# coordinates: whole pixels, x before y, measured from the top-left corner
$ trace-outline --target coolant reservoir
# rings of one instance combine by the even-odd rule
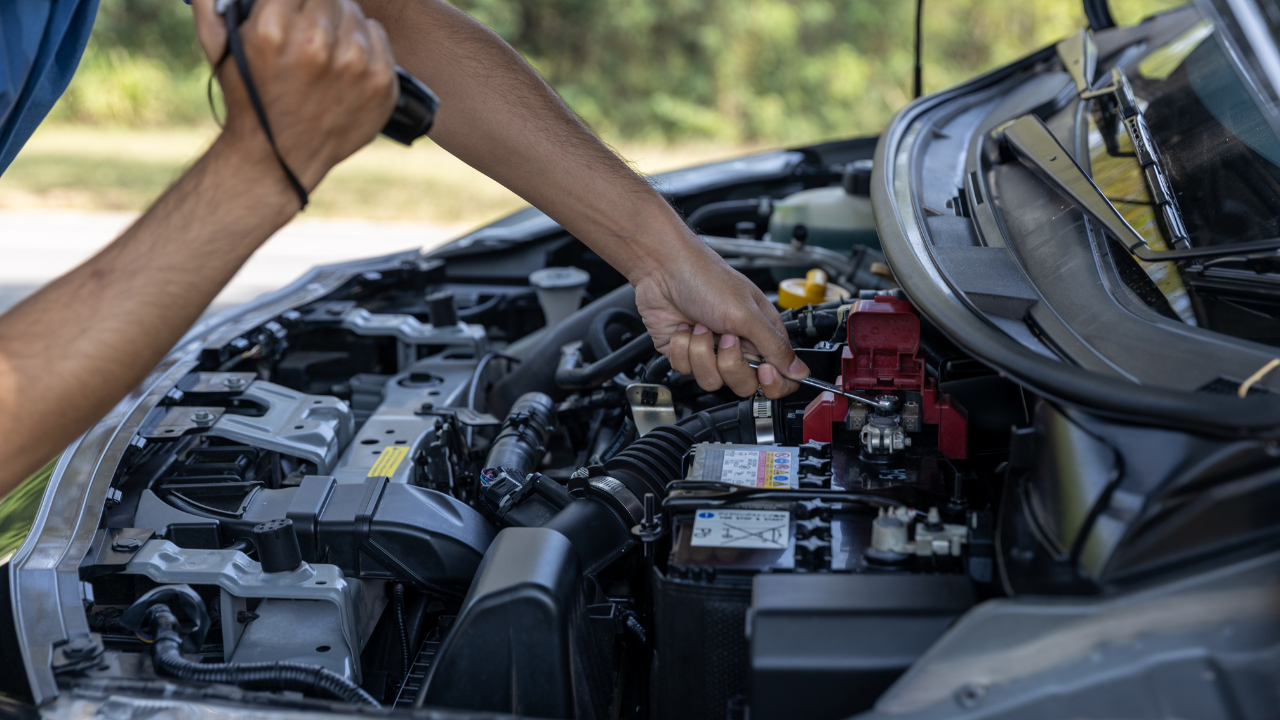
[[[871,160],[859,160],[850,164],[845,171],[841,186],[810,189],[793,194],[774,204],[767,238],[774,242],[789,243],[794,239],[804,244],[810,244],[832,249],[843,254],[848,254],[854,245],[864,245],[879,250],[880,245],[869,195],[872,164]],[[774,276],[780,278],[796,274],[791,272]]]
[[[805,190],[789,196],[774,204],[769,226],[769,239],[775,242],[789,243],[796,234],[796,227],[803,226],[801,233],[804,244],[815,245],[847,253],[853,245],[860,244],[879,249],[880,245],[876,229],[870,198],[849,193],[841,186]]]

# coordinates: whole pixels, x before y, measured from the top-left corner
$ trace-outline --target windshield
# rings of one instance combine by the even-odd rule
[[[1165,172],[1192,247],[1224,246],[1280,236],[1280,115],[1274,80],[1280,81],[1280,54],[1272,37],[1280,27],[1280,8],[1274,3],[1258,5],[1251,0],[1204,0],[1180,12],[1186,20],[1174,35],[1158,39],[1124,68],[1155,146],[1163,156]],[[1239,337],[1280,346],[1280,256],[1273,252],[1260,256],[1231,256],[1186,262],[1144,262],[1134,257],[1133,273],[1140,267],[1168,304],[1152,302],[1150,294],[1139,293],[1156,309],[1187,322]],[[1095,103],[1089,122],[1089,157],[1093,179],[1153,250],[1174,249],[1167,223],[1161,223],[1125,126],[1108,116],[1106,103]],[[1128,283],[1138,290],[1146,281]]]
[[[1137,96],[1148,103],[1144,116],[1165,157],[1168,172],[1193,246],[1200,247],[1280,236],[1280,139],[1275,131],[1273,105],[1262,89],[1271,86],[1254,78],[1248,70],[1249,46],[1242,48],[1229,36],[1220,17],[1201,19],[1170,43],[1146,55],[1130,78]],[[1205,16],[1214,10],[1206,5],[1199,8]],[[1234,5],[1249,0],[1232,0]]]

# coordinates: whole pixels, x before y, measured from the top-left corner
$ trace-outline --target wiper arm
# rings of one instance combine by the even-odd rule
[[[1127,130],[1158,218],[1172,246],[1179,250],[1191,250],[1190,241],[1169,179],[1164,160],[1146,124],[1143,112],[1122,69],[1115,67],[1110,72],[1111,83],[1105,87],[1079,92],[1082,100],[1097,98],[1104,102],[1104,112],[1122,123]],[[1108,128],[1099,128],[1111,145],[1113,134]]]
[[[1087,174],[1063,147],[1038,117],[1028,114],[1003,127],[1004,141],[1022,163],[1043,180],[1073,201],[1085,214],[1101,225],[1139,259],[1150,262],[1172,261],[1225,256],[1280,249],[1280,238],[1217,246],[1161,251],[1150,250],[1142,237],[1127,221]]]

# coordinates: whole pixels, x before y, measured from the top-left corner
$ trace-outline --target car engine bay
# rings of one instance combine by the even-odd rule
[[[80,569],[94,646],[115,672],[164,675],[385,705],[503,711],[543,717],[716,717],[746,703],[750,687],[784,689],[813,675],[787,656],[808,598],[863,628],[893,621],[896,628],[864,655],[837,695],[817,693],[814,709],[846,713],[879,694],[953,619],[994,587],[991,512],[997,463],[981,430],[970,431],[965,404],[985,410],[988,397],[1018,396],[1018,389],[990,373],[972,371],[946,341],[930,336],[911,307],[884,279],[852,296],[783,312],[798,352],[819,376],[879,405],[808,388],[780,401],[704,392],[653,349],[626,284],[593,296],[582,282],[540,293],[528,286],[476,287],[449,281],[442,261],[424,258],[356,276],[337,292],[285,312],[218,347],[208,347],[147,415],[117,472],[101,527]],[[749,701],[758,717],[783,716],[795,709],[789,693],[756,692]],[[287,679],[296,664],[324,668],[327,681]],[[561,308],[568,292],[571,313],[551,326],[538,325]],[[1027,420],[1021,400],[1009,425]]]
[[[828,389],[806,386],[780,400],[704,391],[653,348],[625,279],[545,215],[526,209],[437,249],[319,268],[289,287],[195,327],[136,393],[63,455],[35,529],[5,578],[17,622],[13,640],[0,627],[0,649],[20,648],[34,702],[133,694],[115,716],[142,717],[157,697],[301,710],[442,717],[648,718],[1043,717],[1179,716],[1268,717],[1280,712],[1274,677],[1280,672],[1279,443],[1273,390],[1238,371],[1274,350],[1177,326],[1176,343],[1144,339],[1183,320],[1127,310],[1130,336],[1096,320],[1103,287],[1070,278],[1106,271],[1088,243],[1063,233],[1026,248],[1058,223],[1086,236],[1091,227],[1011,150],[1020,130],[1043,134],[1051,163],[1061,148],[1036,111],[1087,141],[1088,113],[1065,43],[906,109],[882,137],[777,151],[665,175],[656,183],[708,245],[776,302],[796,353]],[[1093,64],[1135,65],[1144,41],[1168,43],[1199,21],[1186,9],[1136,27],[1076,39]],[[1084,362],[1091,332],[1139,375],[1125,382]],[[1013,177],[998,194],[982,184],[980,169]],[[1033,191],[1051,200],[1013,203]]]

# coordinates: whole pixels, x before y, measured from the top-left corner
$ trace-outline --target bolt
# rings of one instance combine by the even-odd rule
[[[116,540],[111,546],[113,551],[125,553],[130,553],[135,552],[143,546],[141,540],[135,537],[124,537]]]
[[[228,375],[224,380],[224,384],[230,388],[238,388],[244,386],[246,383],[245,379],[239,375]]]
[[[213,413],[206,409],[200,409],[191,414],[191,420],[198,425],[206,425],[211,424],[214,419]]]
[[[70,639],[62,648],[64,657],[70,661],[77,661],[94,655],[98,649],[97,645],[91,638],[83,637]]]
[[[986,690],[984,686],[973,684],[966,684],[957,691],[955,695],[955,700],[962,708],[969,709],[973,709],[982,703]]]

